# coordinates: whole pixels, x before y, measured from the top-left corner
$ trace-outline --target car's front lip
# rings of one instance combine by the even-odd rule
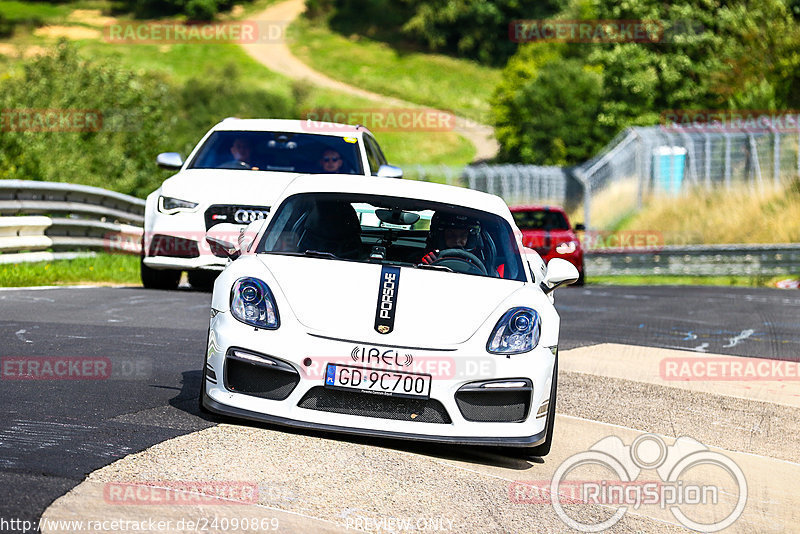
[[[546,428],[532,436],[508,437],[464,436],[443,436],[349,427],[318,423],[280,417],[226,405],[209,398],[205,399],[205,407],[216,414],[227,415],[255,421],[275,424],[295,428],[320,431],[327,431],[353,435],[358,435],[394,439],[419,441],[433,443],[468,445],[523,447],[535,446],[545,442]]]
[[[544,401],[549,399],[549,382],[552,372],[554,357],[548,348],[541,346],[529,353],[510,358],[487,354],[482,344],[465,346],[460,349],[443,351],[402,349],[401,354],[410,352],[420,367],[396,367],[397,371],[419,372],[423,369],[436,369],[448,364],[454,372],[445,371],[439,378],[434,375],[430,399],[439,402],[446,411],[450,421],[428,422],[316,410],[299,406],[313,388],[323,386],[322,370],[327,363],[353,364],[352,357],[358,342],[316,336],[296,323],[288,322],[275,331],[254,330],[233,319],[229,312],[219,312],[213,318],[208,361],[218,381],[204,385],[207,406],[217,412],[245,418],[303,428],[446,443],[522,446],[535,445],[543,439],[546,420],[537,414]],[[502,379],[511,380],[529,377],[534,387],[527,416],[523,421],[479,422],[465,419],[455,399],[455,393],[466,384],[482,380]],[[226,386],[225,360],[230,347],[238,347],[284,361],[292,365],[300,376],[297,384],[285,400],[271,400],[229,390]],[[310,357],[317,364],[313,371],[306,370],[302,361]],[[473,371],[466,371],[465,363]]]

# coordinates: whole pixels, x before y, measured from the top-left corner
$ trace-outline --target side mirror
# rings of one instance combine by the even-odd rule
[[[543,282],[539,285],[545,294],[549,294],[557,288],[563,285],[567,285],[573,283],[578,280],[579,276],[577,268],[571,263],[566,260],[559,258],[552,258],[547,265],[547,270]]]
[[[241,255],[240,236],[246,229],[240,225],[229,223],[222,223],[216,225],[209,229],[206,235],[206,240],[210,246],[212,252],[222,252],[231,259],[235,259]]]
[[[183,166],[184,162],[182,157],[179,153],[171,152],[162,153],[157,156],[156,161],[157,164],[160,168],[168,170],[179,170]]]
[[[377,175],[378,177],[387,178],[394,178],[398,179],[403,178],[403,170],[398,167],[390,165],[380,165]]]
[[[238,248],[241,253],[249,252],[258,235],[262,228],[266,223],[266,219],[258,219],[248,224],[247,226],[241,229],[238,238]]]
[[[579,223],[574,226],[574,230],[577,231],[585,231],[586,229],[585,225],[581,223]]]

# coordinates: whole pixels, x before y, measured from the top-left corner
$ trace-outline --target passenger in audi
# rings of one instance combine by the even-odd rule
[[[324,173],[340,173],[345,162],[339,152],[333,149],[328,149],[323,152],[319,162],[320,167]]]

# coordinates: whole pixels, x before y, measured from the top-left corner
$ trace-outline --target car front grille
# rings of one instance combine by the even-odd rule
[[[321,386],[317,386],[310,389],[297,405],[302,408],[344,414],[394,420],[447,424],[452,422],[445,408],[439,401],[432,399],[415,399],[329,389]]]
[[[266,218],[269,211],[269,207],[263,206],[225,205],[212,205],[205,211],[204,218],[207,230],[217,224],[223,223],[244,224],[248,224],[256,220]]]
[[[283,361],[281,366],[261,364],[231,356],[230,351],[225,361],[224,378],[225,387],[230,391],[271,400],[283,400],[287,398],[298,384],[300,379],[299,374]],[[270,361],[278,361],[271,358]]]

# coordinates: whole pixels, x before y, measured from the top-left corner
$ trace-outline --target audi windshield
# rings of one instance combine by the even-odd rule
[[[208,138],[188,167],[198,169],[226,169],[302,173],[312,173],[363,174],[358,137],[342,137],[316,134],[252,131],[216,131]]]
[[[305,193],[291,196],[279,206],[257,250],[261,253],[280,254],[372,263],[412,266],[418,268],[525,281],[520,255],[510,225],[501,216],[468,208],[416,199],[383,196],[337,193]]]

